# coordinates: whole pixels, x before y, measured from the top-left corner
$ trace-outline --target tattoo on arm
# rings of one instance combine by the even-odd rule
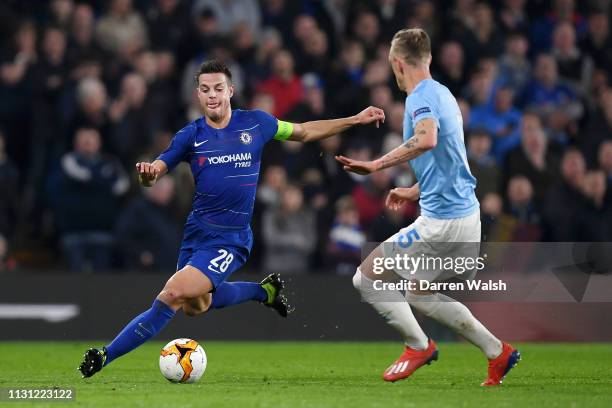
[[[382,169],[388,168],[412,159],[418,156],[428,150],[427,148],[423,148],[423,142],[427,141],[428,127],[432,124],[422,121],[417,123],[413,136],[400,146],[378,159]]]
[[[412,149],[417,144],[419,140],[417,136],[413,136],[404,143],[401,145],[408,149]]]

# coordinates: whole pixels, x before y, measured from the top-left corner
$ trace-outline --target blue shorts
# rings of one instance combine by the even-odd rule
[[[190,264],[206,275],[212,283],[214,288],[229,278],[230,275],[244,265],[250,254],[253,242],[253,235],[250,227],[234,230],[224,230],[205,225],[196,219],[194,215],[190,214],[185,225],[184,233],[177,264],[177,271]]]

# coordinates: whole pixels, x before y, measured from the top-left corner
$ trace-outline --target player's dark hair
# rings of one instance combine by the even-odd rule
[[[399,57],[403,58],[405,62],[411,65],[419,65],[424,63],[428,63],[431,56],[431,42],[427,33],[423,30],[419,28],[414,28],[410,29],[403,29],[397,32],[394,36],[391,43],[391,49]]]
[[[199,82],[198,82],[200,74],[219,73],[223,73],[227,78],[228,82],[231,82],[232,78],[231,72],[225,63],[215,59],[209,60],[204,62],[200,65],[199,69],[195,77],[196,86]]]

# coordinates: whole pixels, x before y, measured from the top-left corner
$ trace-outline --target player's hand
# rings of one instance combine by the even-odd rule
[[[160,170],[155,166],[151,163],[143,162],[138,162],[136,166],[139,182],[143,187],[149,187],[153,185],[156,181],[160,174]]]
[[[385,115],[383,110],[376,107],[370,106],[356,115],[359,124],[364,125],[369,124],[375,122],[377,129],[385,120]]]
[[[363,161],[351,159],[343,156],[335,156],[335,159],[343,165],[343,170],[347,171],[362,175],[366,175],[378,170],[376,163],[373,161]]]
[[[385,204],[389,209],[397,211],[408,201],[417,201],[419,198],[419,190],[415,188],[393,188],[387,196]]]

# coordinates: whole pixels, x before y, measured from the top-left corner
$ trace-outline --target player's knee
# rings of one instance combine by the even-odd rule
[[[185,301],[184,292],[178,288],[174,287],[165,287],[159,294],[157,298],[161,301],[169,305],[174,306],[181,306]]]

